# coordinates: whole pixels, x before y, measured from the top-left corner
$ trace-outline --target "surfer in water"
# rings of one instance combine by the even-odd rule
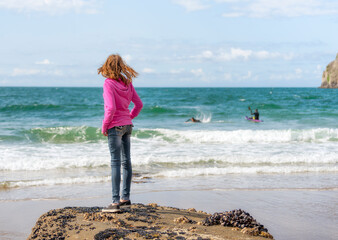
[[[250,110],[251,114],[251,115],[255,115],[251,118],[249,118],[255,120],[259,120],[259,114],[258,109],[255,109],[255,112],[253,113],[249,105],[248,109]]]
[[[191,118],[186,121],[187,122],[191,122],[198,123],[202,122],[200,120],[196,119],[193,117],[191,117]]]

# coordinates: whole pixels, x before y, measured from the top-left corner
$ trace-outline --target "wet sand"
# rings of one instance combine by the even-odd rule
[[[210,213],[226,211],[240,208],[246,210],[261,223],[265,225],[273,236],[277,239],[305,239],[309,240],[324,239],[338,239],[337,220],[337,191],[333,190],[263,190],[239,190],[219,191],[215,190],[213,191],[163,191],[135,192],[132,196],[134,202],[138,202],[146,204],[154,202],[164,206],[170,206],[187,209],[193,208]],[[38,218],[44,213],[52,209],[63,208],[69,206],[84,206],[88,207],[97,206],[106,206],[110,201],[110,197],[108,193],[105,197],[83,198],[36,200],[2,201],[0,205],[0,233],[1,239],[26,239],[29,235]],[[99,185],[86,186],[88,191],[94,191]]]

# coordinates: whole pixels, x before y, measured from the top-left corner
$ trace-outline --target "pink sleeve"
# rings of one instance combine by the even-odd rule
[[[104,119],[102,123],[102,133],[103,133],[107,132],[108,128],[109,125],[113,118],[116,108],[114,94],[113,86],[110,85],[109,82],[105,82],[103,88],[104,109],[105,110]]]
[[[133,94],[132,99],[133,104],[134,102],[134,106],[132,110],[131,111],[130,115],[131,119],[135,119],[133,118],[137,117],[141,110],[143,106],[143,104],[141,100],[133,86],[132,87]]]

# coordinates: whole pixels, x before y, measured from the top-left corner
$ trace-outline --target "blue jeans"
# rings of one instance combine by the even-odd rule
[[[111,156],[111,163],[112,177],[111,175],[112,183],[112,197],[113,203],[119,203],[120,199],[120,193],[121,171],[121,164],[122,162],[123,174],[123,179],[122,200],[129,200],[130,196],[130,190],[132,175],[132,170],[130,154],[130,139],[132,131],[132,125],[126,125],[124,126],[117,126],[108,130],[108,143]]]

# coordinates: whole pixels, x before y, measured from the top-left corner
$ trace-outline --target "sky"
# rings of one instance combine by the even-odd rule
[[[97,70],[110,54],[119,53],[129,65],[139,72],[139,77],[134,80],[135,87],[320,87],[322,73],[328,63],[334,60],[338,52],[338,0],[126,0],[122,1],[112,0],[0,0],[0,86],[56,86],[101,87],[104,81],[103,77],[97,74]]]

